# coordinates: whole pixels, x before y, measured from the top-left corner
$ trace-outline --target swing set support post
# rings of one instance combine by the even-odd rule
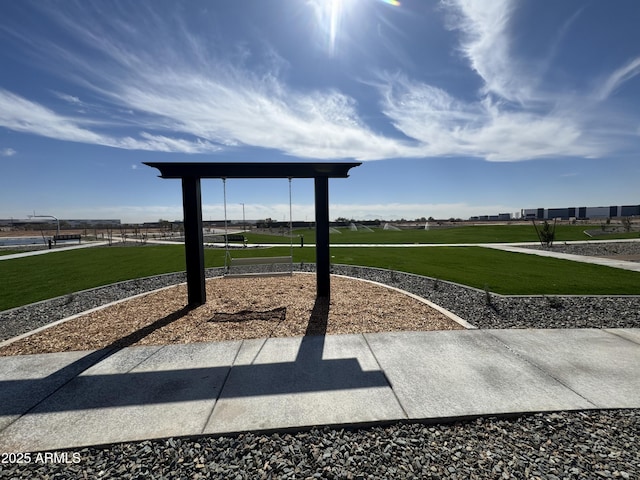
[[[330,253],[329,230],[329,210],[328,177],[317,177],[314,179],[315,195],[315,210],[316,232],[316,293],[317,297],[330,298]]]
[[[201,197],[201,182],[199,177],[183,177],[182,182],[183,208],[184,219],[185,251],[188,297],[189,306],[197,306],[206,303],[203,232]]]

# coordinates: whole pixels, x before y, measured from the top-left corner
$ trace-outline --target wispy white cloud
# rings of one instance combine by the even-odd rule
[[[78,97],[71,95],[59,92],[54,91],[53,93],[59,98],[71,104],[76,105],[83,105],[83,103]]]
[[[472,0],[444,0],[443,4],[450,11],[450,27],[463,33],[459,48],[468,61],[471,67],[482,79],[484,83],[483,90],[487,93],[492,93],[504,99],[512,101],[522,101],[530,96],[530,86],[526,76],[521,74],[521,68],[516,57],[511,53],[508,26],[513,12],[516,7],[516,3],[509,0],[493,0],[489,2],[479,2]]]
[[[414,82],[402,76],[395,76],[384,89],[383,111],[392,121],[395,127],[409,137],[419,140],[423,156],[443,156],[452,155],[481,157],[493,161],[513,161],[552,156],[597,156],[602,153],[599,146],[584,138],[581,124],[574,119],[556,112],[543,115],[519,109],[509,109],[487,97],[475,102],[465,102],[454,98],[443,90],[426,84]]]
[[[46,137],[79,142],[105,144],[101,136],[89,130],[80,127],[78,123],[70,118],[66,118],[43,106],[0,88],[0,125],[15,131],[35,134]]]
[[[626,82],[640,74],[640,57],[636,57],[610,74],[598,88],[596,92],[596,98],[602,101],[608,98],[619,88]]]
[[[15,150],[11,148],[5,148],[0,150],[0,156],[6,157],[10,157],[15,155],[17,153],[16,150]]]
[[[171,152],[200,153],[216,151],[220,148],[202,140],[193,141],[182,139],[150,134],[142,132],[139,138],[126,137],[120,138],[101,133],[95,130],[95,121],[61,115],[44,106],[0,88],[0,125],[15,131],[38,135],[49,138],[74,142],[94,144],[119,148]],[[82,126],[88,123],[88,127]]]
[[[260,76],[225,65],[220,65],[215,78],[193,72],[173,72],[164,76],[155,75],[153,81],[146,75],[152,72],[139,71],[117,94],[118,99],[134,110],[144,112],[162,120],[172,130],[194,135],[222,145],[246,145],[280,150],[286,154],[299,157],[332,159],[349,157],[365,160],[396,156],[403,146],[397,141],[375,134],[359,119],[354,100],[336,91],[296,92],[271,75]]]
[[[440,88],[396,74],[381,74],[382,109],[395,127],[407,136],[418,141],[418,148],[424,156],[471,156],[493,161],[516,161],[547,157],[575,156],[580,157],[600,157],[621,146],[620,137],[629,128],[614,119],[622,117],[593,101],[591,92],[566,94],[559,89],[543,90],[540,79],[551,62],[560,41],[566,36],[570,25],[580,16],[581,10],[564,23],[546,61],[524,61],[513,48],[514,42],[511,21],[518,3],[507,0],[477,2],[470,0],[443,0],[442,4],[448,13],[448,27],[461,33],[459,49],[483,82],[475,98],[463,100]],[[597,99],[604,100],[623,83],[640,73],[640,59],[635,59],[608,76],[597,91]],[[610,118],[605,129],[601,121],[604,117]]]

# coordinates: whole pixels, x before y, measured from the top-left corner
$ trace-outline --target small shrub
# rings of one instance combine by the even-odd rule
[[[552,227],[547,220],[545,220],[541,229],[539,230],[534,220],[532,220],[537,235],[540,242],[543,247],[551,247],[555,238],[555,229],[556,221],[555,219]]]
[[[74,293],[72,293],[67,295],[66,295],[64,299],[64,306],[66,306],[70,304],[74,301],[75,297]]]
[[[553,296],[545,296],[544,298],[546,299],[548,306],[554,309],[559,309],[563,308],[563,305],[561,299],[557,297]]]
[[[484,287],[485,297],[485,304],[490,307],[495,308],[494,304],[493,303],[493,299],[491,293],[487,284],[486,283]]]
[[[540,233],[541,242],[547,247],[551,247],[555,238],[555,224],[553,228],[548,221],[545,221],[541,230]]]

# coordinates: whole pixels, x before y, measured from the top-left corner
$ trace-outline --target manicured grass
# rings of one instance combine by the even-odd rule
[[[18,253],[20,253],[24,250],[0,250],[0,256],[7,255],[15,254]]]
[[[3,287],[0,291],[0,311],[9,308],[90,288],[130,279],[185,270],[184,246],[172,246],[118,247],[98,248],[64,251],[9,260],[0,261],[0,275]],[[223,263],[224,252],[219,250],[206,250],[206,259],[207,267]]]
[[[606,267],[539,256],[505,252],[479,247],[419,247],[403,248],[391,247],[357,248],[332,248],[332,262],[393,269],[447,280],[502,294],[528,295],[533,294],[640,295],[640,273]]]
[[[335,247],[331,249],[332,263],[369,266],[392,269],[448,280],[503,294],[640,294],[640,273],[531,255],[504,252],[477,247],[366,247]],[[0,291],[0,311],[33,302],[119,281],[184,270],[184,246],[115,247],[74,250],[9,260],[0,261],[0,275],[3,287]],[[276,247],[267,249],[233,250],[233,257],[289,255],[289,247]],[[224,251],[220,249],[205,249],[205,263],[207,267],[222,266],[224,262]],[[294,262],[315,262],[315,249],[296,247],[294,251]]]
[[[395,244],[402,243],[411,244],[415,243],[426,244],[450,244],[536,242],[540,241],[532,224],[464,226],[430,230],[418,229],[395,231],[374,228],[373,232],[361,231],[352,231],[347,228],[337,229],[342,233],[331,233],[330,242],[336,244]],[[583,232],[588,229],[598,229],[597,225],[556,225],[556,242],[592,239]],[[281,243],[288,244],[290,241],[288,236],[248,233],[247,236],[249,243]],[[300,241],[299,235],[303,235],[305,243],[315,243],[315,229],[294,229],[294,245],[298,246]],[[597,237],[597,239],[632,238],[638,238],[638,232],[628,234],[615,234]]]

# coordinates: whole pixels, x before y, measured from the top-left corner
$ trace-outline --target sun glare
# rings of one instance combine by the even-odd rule
[[[324,39],[323,42],[327,51],[330,56],[334,56],[338,51],[342,31],[347,27],[349,12],[355,8],[356,4],[364,4],[364,2],[359,2],[356,0],[311,0],[310,3],[315,8],[318,25]],[[392,6],[399,6],[402,4],[397,0],[376,0]]]
[[[332,57],[335,53],[336,45],[336,40],[339,27],[342,15],[343,5],[343,0],[330,0],[330,13],[329,36],[329,52]]]

